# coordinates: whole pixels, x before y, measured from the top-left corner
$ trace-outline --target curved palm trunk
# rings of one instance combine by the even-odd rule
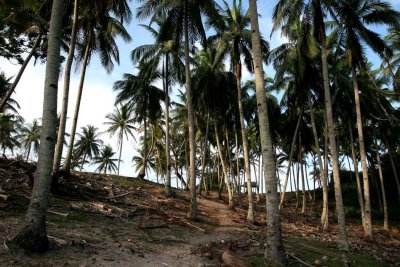
[[[165,194],[168,196],[172,195],[171,194],[171,175],[170,156],[170,152],[169,145],[170,147],[169,125],[169,53],[166,53],[165,66],[165,132],[166,130],[165,137],[165,142],[166,164],[166,173],[165,190]]]
[[[325,36],[323,36],[321,43],[321,57],[323,74],[324,96],[325,100],[326,116],[329,140],[332,158],[332,164],[335,195],[336,206],[339,231],[339,235],[338,246],[340,250],[349,251],[349,246],[345,218],[344,206],[342,196],[340,176],[339,171],[338,154],[334,130],[334,124],[332,106],[331,96],[329,82],[328,67],[326,45]],[[327,168],[324,170],[327,171]]]
[[[26,161],[28,161],[31,149],[31,145],[29,145],[28,150],[26,156]]]
[[[260,36],[258,20],[257,4],[255,0],[249,0],[249,5],[251,22],[252,38],[252,44],[254,65],[256,84],[256,93],[260,132],[263,160],[265,180],[266,194],[267,220],[267,245],[265,251],[265,258],[276,266],[286,266],[286,257],[282,240],[281,227],[277,190],[277,181],[275,177],[275,165],[273,157],[273,148],[268,117],[268,113],[266,97],[264,89],[264,75],[262,61]]]
[[[299,132],[300,124],[303,112],[303,108],[302,106],[300,113],[296,126],[292,141],[291,146],[288,163],[288,167],[287,169],[286,176],[284,184],[283,191],[281,192],[281,196],[279,205],[279,209],[281,209],[284,204],[284,202],[287,186],[289,178],[290,171],[292,164],[294,153],[295,144],[297,140],[298,132]]]
[[[352,71],[352,77],[354,89],[355,101],[356,114],[357,122],[358,138],[360,149],[361,164],[362,168],[363,176],[364,201],[365,209],[364,232],[364,236],[370,239],[373,239],[372,227],[371,212],[370,196],[369,183],[368,172],[366,158],[366,153],[364,143],[364,138],[362,126],[361,108],[357,78],[355,69],[353,66]]]
[[[85,77],[86,71],[89,55],[89,45],[87,45],[85,52],[80,81],[78,91],[75,107],[75,108],[72,127],[71,131],[69,144],[67,152],[65,159],[64,168],[63,168],[68,174],[70,171],[70,166],[72,157],[72,153],[74,145],[76,131],[79,113],[80,106],[82,95]]]
[[[328,219],[328,191],[327,176],[323,166],[321,154],[319,147],[319,142],[317,130],[314,113],[314,110],[311,99],[310,91],[308,91],[308,101],[310,108],[310,114],[313,133],[314,137],[314,141],[317,152],[318,162],[320,170],[320,180],[322,181],[323,197],[323,205],[320,222],[321,222],[322,229],[326,230],[328,227],[329,222]],[[315,196],[314,199],[315,201]]]
[[[36,173],[29,206],[22,227],[13,239],[15,244],[25,249],[38,252],[42,252],[48,250],[49,246],[46,230],[46,215],[48,203],[48,195],[50,190],[51,174],[56,134],[57,118],[57,90],[60,62],[60,48],[61,42],[62,20],[64,12],[64,1],[60,0],[53,0],[52,13],[50,23],[49,37],[47,55],[46,74],[44,90],[43,112],[42,117],[43,121],[41,135],[41,143]]]
[[[302,143],[301,136],[299,133],[299,162],[300,168],[302,184],[302,208],[301,213],[303,214],[305,213],[306,203],[306,193],[305,184],[304,169],[304,165],[302,162]]]
[[[24,72],[24,71],[29,63],[35,51],[38,47],[40,43],[42,35],[43,34],[39,34],[35,41],[33,46],[30,52],[24,61],[18,73],[3,99],[1,100],[0,107],[0,111],[3,111],[7,103],[19,82]]]
[[[383,202],[384,214],[384,227],[383,225],[384,230],[388,230],[389,228],[389,223],[388,212],[386,195],[385,190],[383,175],[381,164],[380,153],[379,155],[379,150],[377,147],[376,152],[376,153],[378,168],[380,180],[381,188]]]
[[[251,176],[250,165],[249,154],[248,143],[244,121],[244,113],[242,101],[241,77],[241,64],[240,62],[236,64],[237,92],[238,98],[239,117],[240,121],[242,140],[243,150],[243,154],[245,166],[245,178],[247,187],[248,197],[248,206],[247,221],[253,224],[255,220],[254,215],[254,210],[253,197],[251,183]]]
[[[356,181],[358,198],[359,203],[360,207],[362,224],[363,226],[365,222],[365,208],[363,199],[362,194],[361,184],[360,181],[358,167],[358,163],[355,152],[354,145],[354,141],[351,124],[349,120],[348,124],[350,136],[350,140],[352,156]]]
[[[64,139],[66,124],[68,108],[69,96],[70,82],[71,70],[74,57],[76,40],[77,39],[76,34],[77,36],[78,24],[77,22],[78,18],[78,0],[74,0],[74,7],[72,31],[69,51],[65,67],[64,81],[63,98],[61,110],[61,114],[57,137],[57,141],[55,150],[55,154],[53,164],[53,172],[55,173],[59,171],[60,165],[63,149],[64,143]]]
[[[229,178],[228,173],[226,169],[226,166],[223,154],[222,155],[221,145],[220,145],[218,129],[217,124],[215,118],[214,121],[214,127],[216,138],[218,152],[220,159],[222,167],[224,178],[225,176],[225,183],[227,187],[228,193],[229,207],[232,208],[233,208],[233,201],[231,185]],[[222,184],[222,178],[221,180],[221,186]],[[219,187],[222,188],[222,186]]]
[[[191,75],[190,70],[189,40],[188,7],[188,0],[185,0],[185,12],[184,31],[185,39],[184,43],[185,63],[186,94],[187,100],[188,117],[189,135],[190,164],[190,188],[191,192],[190,209],[188,216],[190,219],[195,220],[198,218],[197,204],[196,183],[196,153],[195,134],[194,113],[194,109],[192,101]]]

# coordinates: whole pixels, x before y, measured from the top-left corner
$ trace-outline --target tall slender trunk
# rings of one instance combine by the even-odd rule
[[[301,213],[305,214],[306,202],[306,196],[305,183],[304,170],[302,160],[303,153],[302,152],[302,143],[301,136],[299,133],[299,162],[301,171],[302,187],[302,208]]]
[[[121,140],[120,145],[120,149],[118,161],[118,168],[117,166],[118,170],[117,174],[119,177],[120,173],[120,167],[121,159],[122,151],[123,143],[124,135],[123,137],[123,132],[121,132],[120,139]]]
[[[61,43],[62,21],[64,10],[64,1],[60,0],[54,0],[52,7],[47,54],[46,72],[44,90],[44,99],[43,104],[41,140],[38,162],[29,206],[22,226],[12,241],[17,245],[25,249],[38,252],[42,252],[48,250],[49,246],[46,230],[46,216],[48,204],[48,196],[50,189],[51,175],[54,152],[56,134],[57,118],[57,101],[58,81],[60,65],[60,49]]]
[[[301,107],[299,118],[298,118],[294,134],[292,140],[290,152],[289,156],[287,172],[286,171],[286,176],[283,188],[283,192],[281,192],[281,197],[279,205],[279,209],[281,209],[284,204],[284,201],[287,187],[289,176],[290,171],[291,167],[291,162],[292,164],[294,154],[294,150],[297,139],[301,121],[302,116],[303,112],[303,107]]]
[[[188,218],[195,220],[198,218],[197,204],[196,183],[196,154],[195,133],[194,112],[194,108],[192,102],[192,94],[191,81],[190,66],[189,43],[189,39],[188,8],[188,0],[185,0],[185,8],[184,31],[185,39],[184,43],[185,63],[185,69],[186,91],[186,97],[188,113],[189,138],[190,154],[190,171],[191,183],[190,190],[191,188],[190,210],[188,214]]]
[[[209,112],[207,112],[206,130],[203,147],[202,156],[201,167],[201,171],[199,187],[199,195],[201,195],[201,186],[204,180],[205,165],[206,161],[207,149],[208,134],[209,128]],[[205,184],[204,183],[205,189],[207,191]]]
[[[386,195],[385,190],[383,174],[381,165],[381,161],[379,151],[378,146],[376,146],[376,155],[378,167],[379,176],[380,180],[382,196],[383,201],[384,215],[384,227],[383,225],[384,230],[388,230],[389,228],[389,222],[388,211]]]
[[[166,53],[165,58],[165,142],[166,164],[166,172],[165,193],[168,196],[172,195],[171,194],[171,179],[170,148],[169,150],[170,143],[169,122],[169,68],[169,53]]]
[[[87,45],[85,51],[80,81],[78,91],[75,107],[75,108],[72,127],[71,131],[69,144],[66,156],[65,158],[64,167],[63,167],[66,172],[70,172],[70,166],[72,157],[72,153],[74,145],[76,131],[78,119],[81,100],[85,77],[88,60],[90,52],[89,45]],[[90,40],[90,35],[89,38]]]
[[[144,179],[146,175],[146,170],[148,154],[147,147],[147,115],[145,115],[144,118],[144,129],[143,146],[143,165],[140,170],[137,178]]]
[[[248,195],[248,205],[247,222],[253,223],[255,219],[254,216],[254,208],[252,191],[251,184],[251,174],[250,167],[249,152],[248,143],[245,126],[244,119],[244,111],[242,101],[241,74],[242,76],[241,67],[242,67],[240,61],[236,65],[236,78],[237,90],[238,102],[239,116],[241,131],[243,150],[244,163],[245,163],[244,169]]]
[[[59,171],[60,165],[63,149],[64,143],[64,139],[68,109],[69,95],[70,84],[71,70],[75,52],[75,46],[77,37],[78,23],[77,24],[78,16],[78,0],[74,0],[73,20],[71,37],[69,50],[65,67],[64,79],[63,98],[62,104],[61,111],[60,123],[58,128],[57,141],[55,150],[55,154],[53,164],[53,172],[55,173]]]
[[[325,29],[322,30],[323,34],[321,42],[321,55],[323,75],[324,95],[325,100],[326,116],[329,140],[332,158],[332,164],[335,196],[338,224],[339,231],[339,235],[338,246],[340,250],[349,251],[349,246],[345,219],[345,215],[343,201],[341,188],[341,184],[339,171],[338,154],[336,143],[334,128],[334,124],[331,97],[329,81],[328,66],[327,58]]]
[[[239,206],[242,207],[243,203],[242,198],[242,194],[241,190],[242,186],[240,175],[240,171],[239,156],[239,149],[238,138],[238,134],[236,130],[235,131],[235,137],[236,163],[236,168],[238,184],[238,189],[237,187],[238,194],[238,198]]]
[[[354,169],[356,180],[357,189],[358,199],[359,202],[361,215],[362,225],[364,225],[365,221],[365,208],[363,199],[362,194],[363,196],[362,191],[359,174],[358,167],[358,161],[356,157],[354,145],[354,141],[351,124],[350,121],[348,123],[351,148],[353,164],[354,165]]]
[[[228,192],[228,196],[229,204],[228,204],[230,208],[233,208],[233,194],[230,181],[229,178],[228,173],[226,169],[226,165],[223,154],[222,153],[221,145],[219,139],[218,127],[216,122],[214,118],[214,127],[216,138],[217,147],[222,167],[224,178],[225,176],[225,183],[227,187]]]
[[[356,71],[354,67],[352,69],[352,77],[354,89],[355,100],[355,104],[357,123],[358,137],[360,153],[363,176],[364,201],[365,209],[364,234],[364,236],[370,239],[373,239],[372,227],[371,212],[370,196],[369,183],[368,172],[366,158],[366,153],[364,143],[364,138],[362,126],[362,120],[360,99]]]
[[[258,19],[257,5],[256,0],[249,0],[249,5],[251,22],[252,38],[252,45],[255,77],[256,81],[256,92],[257,104],[263,160],[266,190],[267,230],[267,244],[264,255],[266,259],[276,266],[286,266],[286,257],[282,239],[278,197],[277,192],[277,182],[275,176],[275,165],[273,155],[273,149],[271,133],[268,118],[268,113],[267,104],[264,86],[264,74],[262,62],[261,46]]]
[[[398,198],[400,204],[400,184],[398,175],[396,167],[395,159],[393,156],[391,146],[385,133],[383,133],[383,136],[385,144],[388,150],[389,158],[391,163],[392,169],[394,175],[397,188],[398,194]]]
[[[230,143],[229,139],[228,128],[225,122],[225,133],[227,152],[227,159],[229,163],[229,169],[230,171],[229,180],[231,187],[231,191],[232,193],[230,197],[232,198],[229,202],[232,206],[233,208],[233,199],[235,188],[233,187],[237,187],[237,184],[235,184],[235,180],[233,177],[233,170],[231,156],[231,152],[229,144]]]
[[[26,156],[26,161],[30,160],[29,159],[29,157],[31,149],[31,143],[28,147],[27,153]]]
[[[313,134],[314,136],[314,142],[316,149],[318,159],[318,163],[320,170],[320,180],[322,181],[323,197],[322,211],[321,216],[321,221],[320,219],[322,229],[326,230],[328,226],[328,212],[329,214],[328,205],[328,189],[327,176],[323,166],[321,154],[320,150],[318,134],[315,120],[314,111],[313,105],[311,99],[311,94],[309,90],[307,94],[308,98],[308,102],[310,107],[310,114]]]
[[[40,43],[42,36],[41,32],[37,37],[31,50],[27,57],[25,59],[18,73],[9,89],[8,89],[6,94],[2,100],[1,98],[0,108],[0,112],[4,111],[4,109],[7,103],[19,82],[24,72],[24,71],[29,63],[35,51],[38,47]]]

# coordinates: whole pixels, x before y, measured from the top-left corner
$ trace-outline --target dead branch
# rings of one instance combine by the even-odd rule
[[[52,214],[64,217],[67,217],[71,214],[67,213],[62,213],[50,210],[47,210],[47,212]]]
[[[296,260],[301,263],[305,265],[306,266],[310,267],[314,267],[314,266],[304,261],[297,257],[292,254],[288,253],[288,255]]]

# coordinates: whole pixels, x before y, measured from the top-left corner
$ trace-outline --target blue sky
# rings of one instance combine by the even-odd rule
[[[126,26],[132,38],[132,42],[128,44],[119,39],[118,42],[120,53],[120,65],[115,65],[113,72],[109,74],[103,69],[96,56],[92,57],[92,61],[87,70],[81,108],[78,123],[78,129],[85,125],[91,124],[97,126],[102,132],[106,129],[103,123],[106,115],[114,110],[114,98],[115,94],[112,89],[113,83],[117,80],[121,79],[123,73],[131,73],[135,70],[130,60],[130,54],[132,49],[140,45],[152,43],[153,41],[151,37],[143,28],[138,26],[138,23],[147,23],[134,20],[131,24]],[[20,103],[21,107],[20,113],[29,124],[33,119],[42,117],[42,108],[45,65],[39,65],[34,66],[32,61],[27,68],[19,84],[13,97]],[[272,1],[258,0],[258,8],[260,15],[260,29],[265,39],[269,40],[271,48],[275,48],[285,40],[277,32],[270,39],[270,34],[272,26],[271,16],[273,7],[277,1]],[[121,175],[134,176],[136,175],[131,163],[131,159],[138,145],[132,139],[128,142],[124,141],[123,156],[124,163],[121,163]],[[80,68],[74,69],[78,70],[72,74],[69,110],[69,117],[72,117],[80,74]],[[20,66],[15,63],[0,59],[0,71],[4,71],[8,77],[16,75]],[[105,143],[113,146],[116,151],[116,138],[110,138],[106,133],[102,137]],[[58,105],[61,106],[62,86],[63,78],[61,73],[59,84],[59,100]],[[368,59],[378,65],[381,64],[376,56],[368,52]],[[390,1],[396,10],[400,10],[400,0],[392,0]],[[273,74],[272,68],[268,67],[265,72],[272,76]],[[244,80],[251,78],[250,73],[244,72]],[[132,2],[131,7],[134,13],[138,4]],[[67,122],[67,131],[70,131],[71,118]],[[382,29],[376,28],[379,34],[384,34]],[[246,8],[248,1],[244,0],[243,3]],[[87,170],[93,170],[94,167],[86,167]]]

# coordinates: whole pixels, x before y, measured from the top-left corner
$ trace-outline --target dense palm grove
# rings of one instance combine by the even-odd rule
[[[384,230],[389,228],[389,205],[400,202],[400,186],[397,168],[399,145],[400,14],[386,2],[374,0],[314,0],[302,1],[282,0],[276,1],[273,16],[273,31],[281,32],[287,42],[272,48],[260,34],[258,21],[256,0],[245,4],[241,1],[139,0],[140,8],[131,11],[127,0],[95,1],[49,0],[22,1],[2,0],[0,4],[0,56],[21,63],[20,71],[13,79],[0,74],[1,117],[0,122],[0,142],[4,157],[9,152],[26,161],[38,153],[38,164],[32,198],[24,226],[13,241],[20,246],[38,251],[46,250],[48,245],[45,226],[45,213],[51,178],[55,180],[73,170],[82,171],[85,165],[95,165],[98,172],[119,174],[122,150],[127,146],[135,146],[138,152],[132,159],[138,178],[145,179],[154,174],[165,184],[165,194],[171,195],[172,180],[177,180],[175,185],[191,191],[189,219],[197,219],[196,194],[210,190],[227,191],[230,207],[245,202],[248,207],[247,221],[254,223],[253,203],[265,195],[268,221],[267,259],[280,266],[286,265],[280,227],[279,210],[285,208],[285,192],[296,191],[296,201],[302,213],[306,213],[308,200],[316,200],[310,189],[320,188],[322,193],[321,228],[329,228],[328,211],[329,194],[334,196],[340,235],[338,242],[340,250],[349,250],[341,182],[345,181],[356,186],[361,220],[366,238],[373,240],[372,221],[374,212],[371,203],[379,202],[384,218]],[[96,126],[90,125],[77,129],[80,105],[89,105],[81,100],[86,70],[92,58],[98,56],[103,67],[110,73],[119,61],[119,50],[115,39],[131,42],[131,37],[125,27],[134,18],[149,21],[149,25],[141,25],[155,38],[153,43],[133,48],[131,58],[137,69],[131,73],[124,73],[114,84],[115,110],[104,119],[107,132],[100,132]],[[42,121],[25,122],[18,114],[19,104],[11,97],[31,57],[46,62],[46,82]],[[68,109],[71,68],[74,62],[81,67],[79,89],[74,112]],[[58,70],[63,71],[63,101],[57,118],[57,90]],[[379,55],[381,62],[379,68],[367,60],[366,51]],[[102,137],[117,136],[117,147],[103,145]],[[242,80],[243,68],[254,74],[254,80]],[[388,33],[384,37],[370,29],[378,25]],[[72,131],[65,133],[67,117],[71,117]],[[274,75],[263,71],[267,64],[275,69]],[[65,52],[65,63],[61,66],[60,50]],[[251,190],[255,185],[255,201]],[[385,190],[389,190],[392,198],[388,198]],[[172,90],[175,96],[171,102]]]

